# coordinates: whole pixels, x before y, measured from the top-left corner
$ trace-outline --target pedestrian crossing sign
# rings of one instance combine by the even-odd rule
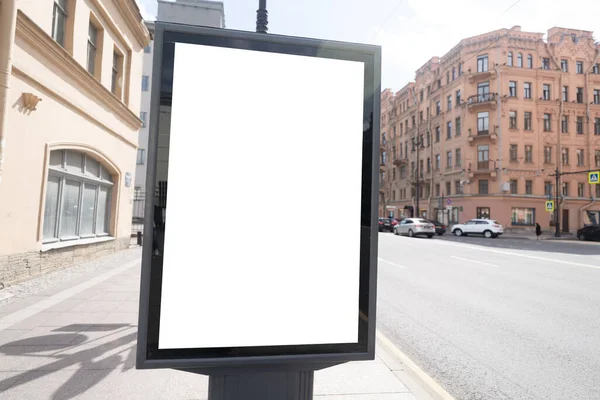
[[[589,184],[600,184],[600,171],[595,171],[593,172],[589,172],[588,174],[588,178]]]
[[[555,211],[554,210],[554,201],[550,200],[545,202],[545,207],[546,211],[551,212]]]

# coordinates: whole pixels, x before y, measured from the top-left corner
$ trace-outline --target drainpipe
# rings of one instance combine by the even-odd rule
[[[7,124],[9,104],[9,83],[12,67],[12,52],[15,38],[15,34],[17,11],[17,0],[0,0],[0,184],[2,180],[4,156],[6,145]]]

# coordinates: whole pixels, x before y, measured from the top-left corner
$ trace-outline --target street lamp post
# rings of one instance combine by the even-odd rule
[[[559,237],[561,236],[560,232],[559,221],[559,189],[560,173],[557,165],[557,167],[555,171],[555,200],[554,213],[555,233],[555,237]]]
[[[268,29],[267,24],[268,26],[268,12],[266,8],[266,0],[259,0],[259,7],[257,11],[256,28],[256,33],[267,33]]]
[[[413,147],[416,151],[416,218],[420,217],[420,207],[419,203],[420,199],[420,193],[421,189],[420,184],[420,174],[421,174],[419,161],[419,150],[423,145],[423,137],[418,133],[417,136],[412,138]]]

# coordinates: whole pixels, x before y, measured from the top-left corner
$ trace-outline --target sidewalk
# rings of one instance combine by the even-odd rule
[[[21,399],[81,400],[118,399],[134,400],[169,399],[207,400],[208,378],[174,370],[153,370],[139,371],[135,369],[135,356],[140,268],[139,264],[140,248],[134,248],[91,262],[0,290],[0,398],[4,400]],[[315,372],[315,400],[404,400],[433,399],[403,370],[403,366],[385,346],[378,345],[377,357],[374,361],[350,363]]]

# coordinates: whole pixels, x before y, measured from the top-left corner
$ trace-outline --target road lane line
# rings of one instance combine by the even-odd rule
[[[475,260],[454,256],[450,256],[450,258],[453,258],[459,260],[471,262],[493,267],[498,268],[500,268],[500,266],[493,264],[488,263]]]
[[[390,261],[380,258],[378,258],[378,261],[390,264],[391,265],[401,268],[406,269],[407,267]]]
[[[403,364],[426,385],[443,400],[454,400],[456,399],[452,396],[440,385],[424,371],[418,366],[405,354],[398,348],[384,335],[378,330],[376,332],[376,336],[380,343],[390,352]]]
[[[440,241],[438,242],[443,243],[457,247],[467,248],[472,250],[476,250],[483,251],[487,253],[493,253],[509,255],[526,258],[549,262],[582,267],[600,270],[600,266],[596,265],[592,265],[549,258],[542,257],[523,254],[514,253],[505,251],[497,250],[487,247],[482,247],[471,245],[460,244],[456,242],[444,241]]]

